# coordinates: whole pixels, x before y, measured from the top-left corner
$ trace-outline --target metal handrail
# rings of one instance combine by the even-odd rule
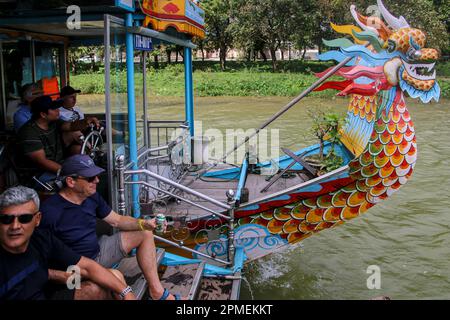
[[[160,147],[150,148],[148,149],[138,156],[138,161],[140,160],[144,157],[148,155],[148,154],[153,152],[157,152],[169,149],[169,145],[165,145]]]
[[[184,124],[187,122],[183,120],[148,120],[147,123],[180,123]]]
[[[231,265],[234,263],[233,262],[221,260],[222,259],[215,258],[204,253],[188,247],[184,246],[182,242],[181,243],[177,243],[173,241],[167,239],[156,235],[154,235],[155,239],[165,243],[170,244],[179,248],[185,250],[189,252],[194,253],[208,259],[210,259],[226,265]]]
[[[230,202],[228,206],[216,200],[195,191],[156,174],[148,170],[126,170],[124,165],[125,155],[121,155],[116,158],[116,169],[118,172],[118,213],[124,216],[126,212],[125,195],[125,184],[135,184],[139,183],[158,190],[160,188],[151,185],[143,181],[126,182],[125,175],[145,174],[153,178],[158,181],[165,183],[201,198],[227,210],[230,216],[225,218],[228,220],[229,227],[228,246],[228,261],[221,260],[185,246],[181,240],[179,243],[154,235],[156,239],[162,242],[172,245],[181,249],[201,256],[226,265],[233,265],[234,261],[234,254],[235,250],[234,245],[234,201]],[[216,212],[212,212],[218,216],[225,217],[221,214]],[[162,193],[170,194],[169,192],[161,189]],[[189,202],[189,200],[181,198],[184,201]],[[212,211],[209,208],[204,208],[208,211]],[[198,207],[199,205],[192,203],[194,205]],[[175,194],[174,196],[178,198]]]
[[[197,207],[203,210],[207,211],[224,219],[229,220],[231,218],[221,213],[215,211],[189,200],[175,194],[152,185],[145,181],[133,181],[131,182],[125,182],[125,184],[130,185],[136,184],[140,185],[144,185],[157,191],[174,197],[180,200]]]
[[[148,170],[142,169],[136,170],[125,170],[124,175],[133,175],[142,174],[150,176],[156,180],[172,186],[188,193],[195,196],[212,203],[213,204],[226,210],[230,210],[232,207],[205,195],[194,190],[184,186],[169,179],[154,173]]]
[[[159,147],[161,143],[161,137],[165,137],[165,145],[168,145],[170,150],[170,145],[174,142],[169,140],[169,132],[172,133],[178,129],[184,130],[188,130],[189,126],[186,121],[180,120],[148,120],[146,123],[146,132],[148,132],[148,147],[155,144],[152,142],[155,142],[157,147]],[[165,135],[166,136],[161,136],[161,130],[164,132],[165,129]],[[152,133],[152,130],[156,130],[156,134],[155,137]],[[161,152],[162,150],[158,151]],[[164,144],[164,139],[163,142]]]

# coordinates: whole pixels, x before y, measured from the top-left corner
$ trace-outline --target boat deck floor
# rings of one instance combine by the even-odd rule
[[[291,175],[279,178],[265,193],[260,191],[270,182],[266,181],[267,176],[256,174],[249,174],[247,178],[245,186],[249,191],[249,201],[264,197],[302,183],[309,179],[307,175],[301,171],[292,171]],[[207,177],[198,178],[194,172],[185,176],[180,183],[202,194],[226,204],[227,199],[226,192],[231,189],[237,190],[238,180],[230,180]],[[164,211],[166,215],[174,218],[181,217],[198,218],[211,215],[211,213],[205,210],[183,201],[170,201]],[[224,209],[210,202],[184,192],[181,196],[214,211],[224,213]],[[231,166],[221,165],[211,172],[232,168]],[[271,179],[276,179],[276,176]]]

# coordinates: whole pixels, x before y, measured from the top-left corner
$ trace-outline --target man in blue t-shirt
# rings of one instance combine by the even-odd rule
[[[61,169],[60,178],[64,185],[58,194],[53,195],[44,202],[41,208],[43,215],[42,227],[49,229],[68,246],[76,252],[82,255],[95,260],[104,267],[109,268],[118,263],[130,253],[132,249],[137,248],[137,261],[149,285],[149,294],[152,299],[168,300],[179,299],[179,295],[173,295],[163,288],[158,276],[156,260],[156,252],[153,234],[156,224],[155,219],[150,220],[136,219],[132,217],[119,215],[113,211],[96,191],[96,187],[99,182],[99,176],[104,170],[96,166],[91,158],[86,155],[75,155],[65,160]],[[98,241],[96,231],[97,218],[103,220],[113,227],[121,231],[111,236],[102,236]],[[56,271],[54,277],[58,277]]]
[[[27,122],[31,119],[32,115],[31,110],[31,106],[32,101],[38,97],[43,95],[43,92],[36,83],[30,83],[22,86],[21,98],[22,102],[18,105],[17,110],[14,114],[13,118],[14,124],[14,129],[17,133],[21,127]]]
[[[0,197],[0,300],[40,300],[48,298],[58,299],[72,299],[79,300],[99,298],[94,287],[94,283],[111,291],[126,299],[135,299],[131,289],[124,281],[92,260],[84,257],[69,248],[47,230],[34,230],[41,223],[41,214],[39,210],[39,199],[37,193],[32,189],[20,186],[6,190]],[[66,281],[66,286],[49,297],[44,294],[44,288],[48,281],[48,266],[50,261],[61,270],[79,270],[79,275],[94,282],[87,282],[77,289],[75,283]],[[76,274],[70,278],[75,280]],[[69,284],[74,284],[71,290]]]

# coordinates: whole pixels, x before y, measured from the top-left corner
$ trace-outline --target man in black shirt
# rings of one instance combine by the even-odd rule
[[[65,122],[59,119],[59,108],[62,102],[54,101],[48,96],[41,96],[32,101],[31,106],[32,119],[22,126],[18,132],[17,154],[16,165],[18,168],[19,179],[22,184],[36,188],[41,187],[32,181],[32,177],[38,178],[40,182],[45,183],[54,180],[60,168],[65,156],[64,144],[62,136],[63,132],[74,131],[78,131],[86,128],[91,124],[100,127],[99,121],[94,117],[72,122]]]
[[[135,296],[127,285],[111,272],[101,266],[94,261],[79,255],[66,246],[49,232],[34,229],[40,224],[41,216],[39,209],[39,198],[34,190],[21,186],[7,189],[0,197],[0,300],[39,300],[46,299],[44,288],[48,280],[48,264],[50,260],[57,264],[64,271],[69,267],[73,270],[79,270],[82,277],[90,280],[102,287],[113,292],[123,299],[134,300]],[[88,290],[84,290],[82,282],[81,289],[72,290],[72,298],[76,300],[97,298]]]

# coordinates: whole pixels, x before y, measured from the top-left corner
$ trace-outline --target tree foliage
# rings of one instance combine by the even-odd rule
[[[232,47],[240,49],[246,54],[247,60],[251,60],[259,51],[265,60],[264,50],[268,50],[271,55],[273,70],[277,70],[277,62],[276,51],[292,45],[297,49],[302,50],[317,47],[321,52],[322,48],[322,39],[331,39],[337,36],[331,28],[329,23],[344,24],[356,24],[349,10],[351,4],[355,4],[359,12],[365,15],[370,15],[369,7],[376,4],[376,0],[225,0],[204,0],[200,3],[205,10],[207,37],[202,45],[202,48],[219,50],[223,69],[225,68],[226,52]],[[405,0],[401,1],[385,0],[385,4],[392,13],[397,16],[403,15],[412,26],[426,31],[428,35],[428,46],[439,49],[445,54],[449,53],[449,39],[450,23],[449,19],[450,5],[448,0]]]
[[[233,31],[232,33],[233,24],[236,15],[233,9],[234,7],[235,0],[203,0],[201,3],[205,11],[205,17],[207,37],[207,41],[212,48],[220,50],[219,52],[222,70],[225,70],[226,55],[233,42]]]

